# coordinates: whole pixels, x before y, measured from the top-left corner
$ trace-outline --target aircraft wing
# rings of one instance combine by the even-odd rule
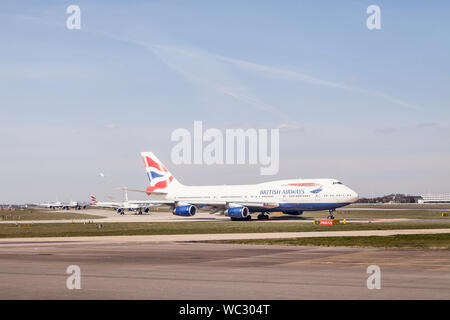
[[[260,202],[247,202],[235,201],[231,202],[223,201],[179,201],[182,203],[187,203],[196,206],[199,210],[220,209],[226,210],[231,207],[244,206],[250,208],[265,208],[269,209],[278,207],[280,205],[278,203]],[[172,208],[178,205],[178,201],[168,200],[151,200],[147,201],[134,201],[129,204],[135,204],[142,208],[155,207],[167,206]]]
[[[120,208],[122,207],[120,203],[108,202],[97,202],[99,203],[91,204],[91,206],[105,208]]]
[[[171,207],[175,205],[174,201],[164,200],[136,200],[132,201],[128,201],[128,205],[132,208],[136,208],[141,209],[156,207],[167,206]]]
[[[173,201],[159,201],[155,202],[141,202],[137,203],[133,202],[129,202],[128,204],[124,204],[120,206],[120,208],[125,209],[144,209],[156,207],[168,206],[170,207],[174,206]]]
[[[198,200],[191,201],[187,200],[178,201],[170,200],[158,200],[154,200],[142,201],[135,201],[132,203],[139,203],[139,205],[147,204],[150,206],[166,206],[173,207],[177,206],[178,202],[184,203],[188,203],[195,206],[199,209],[204,210],[212,209],[213,210],[221,209],[225,210],[231,207],[244,206],[250,208],[265,208],[270,209],[278,207],[280,203],[268,202],[242,201],[220,201],[214,200],[210,201]],[[162,195],[167,194],[164,192],[151,192],[144,190],[130,189],[126,189],[129,191],[145,193],[150,194]]]
[[[270,209],[274,208],[279,207],[279,203],[271,202],[234,202],[232,203],[238,204],[251,208],[265,208]]]
[[[129,188],[125,189],[128,191],[137,192],[145,193],[149,195],[151,194],[160,195],[166,195],[167,193],[168,192],[154,191],[141,190],[133,189],[127,189]]]
[[[209,206],[216,207],[222,207],[226,208],[240,206],[245,206],[251,208],[251,207],[258,208],[275,208],[279,206],[279,204],[277,203],[259,202],[253,202],[231,201],[233,202],[227,201],[185,201],[188,203],[201,207]]]

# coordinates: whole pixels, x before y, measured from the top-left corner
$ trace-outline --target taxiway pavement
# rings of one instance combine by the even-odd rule
[[[170,242],[110,241],[90,242],[52,241],[38,244],[17,242],[2,243],[0,251],[0,299],[246,299],[450,299],[450,255],[448,250],[307,247]],[[78,265],[81,271],[81,290],[68,290],[65,284],[69,276],[66,272],[68,265]],[[381,289],[367,289],[368,272],[367,267],[371,265],[378,265],[381,270]]]

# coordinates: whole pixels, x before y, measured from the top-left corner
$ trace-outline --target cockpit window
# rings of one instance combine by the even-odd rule
[[[341,182],[333,182],[333,184],[344,184]]]

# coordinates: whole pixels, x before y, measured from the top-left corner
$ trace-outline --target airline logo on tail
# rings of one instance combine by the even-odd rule
[[[98,202],[95,196],[94,195],[90,195],[90,199],[91,199],[90,205],[94,205],[98,203]]]
[[[141,153],[143,159],[150,185],[146,190],[149,191],[149,196],[151,192],[160,189],[164,189],[168,187],[170,183],[174,180],[174,178],[161,162],[157,158],[152,152],[147,152]]]

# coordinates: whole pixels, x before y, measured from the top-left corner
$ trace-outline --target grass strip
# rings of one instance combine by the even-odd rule
[[[446,234],[406,235],[380,236],[364,236],[342,237],[319,237],[303,238],[281,239],[240,240],[220,241],[212,241],[215,243],[252,244],[257,245],[278,245],[301,246],[320,246],[335,247],[339,246],[350,247],[362,247],[405,248],[436,249],[449,250],[450,246],[450,232]]]
[[[441,223],[437,222],[429,223],[412,222],[396,223],[353,223],[330,226],[315,225],[311,223],[295,222],[274,223],[260,222],[200,222],[148,222],[112,223],[95,223],[86,224],[78,222],[70,223],[39,223],[33,224],[21,223],[17,225],[13,224],[0,224],[0,238],[23,237],[55,237],[88,236],[133,235],[153,235],[176,234],[203,234],[226,233],[247,233],[270,232],[298,232],[323,231],[379,230],[410,229],[445,228],[450,228],[449,224],[445,222]]]

